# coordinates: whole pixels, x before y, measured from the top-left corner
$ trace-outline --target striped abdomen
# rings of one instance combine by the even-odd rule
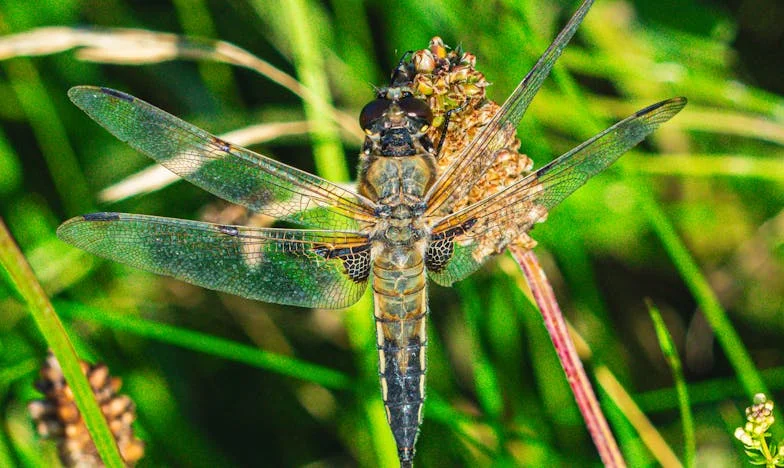
[[[393,432],[402,466],[413,460],[415,442],[422,417],[422,408],[425,395],[427,294],[424,266],[421,256],[414,248],[404,253],[409,261],[403,267],[389,262],[395,255],[380,255],[373,263],[375,315],[377,331],[377,344],[379,352],[379,373],[383,398],[388,421]]]

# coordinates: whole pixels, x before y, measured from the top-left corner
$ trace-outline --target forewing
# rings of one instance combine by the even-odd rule
[[[62,240],[96,255],[156,273],[175,277],[199,286],[262,301],[307,307],[341,308],[356,302],[366,288],[370,267],[370,248],[367,237],[357,233],[330,231],[250,228],[150,216],[114,213],[98,213],[74,218],[62,224],[56,232]]]
[[[150,157],[188,181],[226,200],[274,217],[293,221],[314,228],[355,230],[358,221],[372,221],[374,203],[323,179],[224,141],[205,131],[130,95],[106,88],[82,86],[73,88],[68,93],[72,101],[92,118],[121,140]]]
[[[593,176],[604,170],[623,154],[680,111],[686,104],[686,98],[675,98],[652,105],[619,122],[521,180],[503,190],[437,222],[432,230],[431,243],[426,256],[431,278],[440,284],[449,285],[464,278],[473,272],[490,256],[502,252],[510,242],[516,241],[547,215],[549,211]]]
[[[585,0],[564,28],[502,106],[500,110],[487,125],[461,153],[450,167],[440,176],[426,196],[427,207],[426,216],[434,216],[448,214],[456,202],[466,196],[470,190],[495,161],[497,151],[505,147],[513,139],[519,122],[558,58],[574,34],[593,3],[593,0]]]

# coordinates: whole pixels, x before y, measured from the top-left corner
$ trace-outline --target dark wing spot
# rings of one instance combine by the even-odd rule
[[[223,151],[228,153],[231,152],[231,144],[217,137],[212,137],[212,143],[217,146]]]
[[[446,267],[454,252],[454,242],[451,238],[432,241],[428,246],[425,255],[425,265],[428,270],[434,272],[440,272]]]
[[[82,217],[84,221],[115,221],[120,219],[119,214],[112,212],[101,212],[99,213],[95,213],[83,215]]]
[[[122,100],[129,102],[133,102],[135,98],[132,96],[122,92],[108,88],[101,87],[101,91],[104,93]]]
[[[476,218],[471,218],[460,225],[443,231],[439,233],[435,234],[431,236],[431,240],[434,241],[445,239],[451,239],[457,236],[465,234],[476,222]]]
[[[425,265],[428,270],[436,273],[441,271],[446,267],[454,252],[454,238],[464,234],[476,223],[476,219],[473,218],[466,221],[459,226],[455,227],[433,235],[425,253]]]
[[[222,233],[231,236],[238,236],[239,234],[238,228],[234,226],[224,225],[221,225],[217,226],[218,230]]]
[[[326,246],[319,246],[312,249],[314,253],[327,259],[339,258],[343,262],[344,271],[354,282],[359,283],[366,281],[369,277],[371,267],[370,254],[370,244],[365,244],[355,247],[348,247],[333,249]]]

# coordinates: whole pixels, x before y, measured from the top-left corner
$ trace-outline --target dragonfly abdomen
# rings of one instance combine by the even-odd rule
[[[382,253],[374,262],[373,268],[374,278],[375,315],[377,331],[377,344],[379,355],[379,375],[386,414],[396,442],[401,463],[413,460],[415,442],[422,419],[422,409],[425,396],[427,295],[425,270],[421,254],[415,249],[409,249],[406,265],[392,265],[387,260],[395,257],[394,252],[387,256]]]

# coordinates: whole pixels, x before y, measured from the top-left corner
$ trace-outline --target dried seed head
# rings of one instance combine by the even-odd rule
[[[28,408],[41,437],[56,439],[61,462],[68,467],[94,467],[103,466],[95,447],[73,399],[73,395],[63,376],[59,363],[50,352],[40,372],[41,379],[35,385],[44,395],[46,399],[29,402]],[[118,445],[121,455],[128,466],[133,466],[144,454],[144,443],[134,437],[131,424],[135,419],[135,407],[129,396],[116,394],[121,386],[121,379],[109,376],[108,367],[102,364],[92,365],[81,361],[81,367],[87,378]]]
[[[459,49],[449,49],[438,36],[430,40],[429,48],[414,52],[412,60],[417,73],[414,77],[412,88],[419,98],[425,99],[430,106],[435,118],[428,135],[435,143],[439,142],[443,131],[444,114],[459,109],[450,115],[449,132],[438,161],[438,169],[443,171],[459,156],[461,151],[495,115],[501,107],[486,98],[485,88],[490,85],[483,74],[475,69],[476,57]],[[511,129],[503,138],[506,142],[494,165],[473,189],[467,199],[455,207],[455,211],[499,191],[530,171],[533,165],[530,159],[519,152],[520,143],[515,136],[515,129]],[[435,66],[419,67],[416,62],[424,57],[437,59]]]
[[[413,65],[417,73],[413,78],[411,88],[416,96],[427,101],[435,118],[427,136],[437,145],[444,131],[445,114],[451,110],[448,132],[437,162],[437,170],[441,173],[457,159],[465,156],[460,153],[498,113],[500,106],[487,98],[485,90],[489,84],[484,75],[475,68],[477,56],[459,49],[449,49],[439,37],[433,37],[427,49],[414,52],[412,60],[424,60],[416,57],[434,57],[435,66],[417,67],[417,61]],[[469,195],[455,205],[452,211],[457,211],[500,191],[531,172],[534,162],[520,151],[520,142],[516,137],[516,129],[511,128],[500,133],[502,146],[493,165],[470,191]],[[506,217],[509,226],[499,226],[489,230],[487,236],[480,240],[480,246],[474,252],[478,260],[505,249],[508,244],[513,242],[525,248],[533,248],[537,243],[526,234],[530,226],[546,218],[546,210],[533,205],[524,213],[516,213]]]
[[[429,51],[436,57],[442,59],[446,57],[448,52],[447,51],[447,47],[439,36],[434,36],[429,43]]]
[[[431,73],[435,69],[436,65],[436,59],[432,53],[428,50],[421,50],[414,53],[412,57],[412,61],[415,69],[417,73]]]

